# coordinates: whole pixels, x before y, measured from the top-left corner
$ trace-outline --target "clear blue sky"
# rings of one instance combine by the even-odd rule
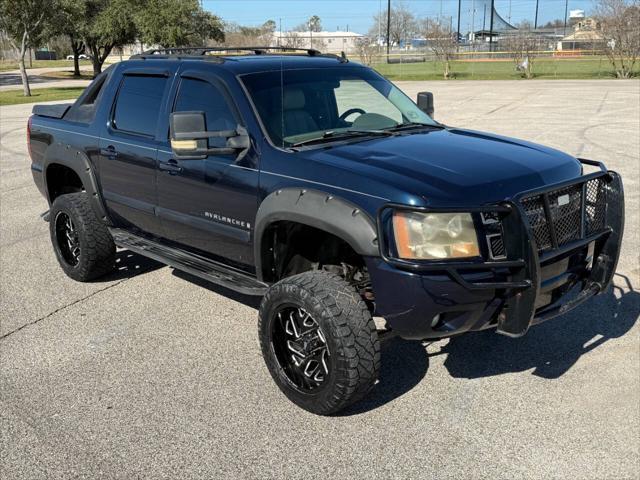
[[[320,16],[324,30],[347,29],[361,33],[366,33],[373,23],[372,16],[381,9],[386,9],[387,0],[203,0],[204,8],[220,16],[225,20],[247,25],[259,25],[270,18],[278,22],[281,18],[283,30],[290,29],[304,21],[314,14]],[[454,29],[457,18],[458,0],[405,0],[406,4],[420,17],[444,15],[454,17]],[[513,24],[528,18],[533,23],[536,0],[495,0],[496,9],[501,16],[507,20],[510,14]],[[461,31],[468,31],[471,27],[472,16],[471,11],[474,4],[476,10],[474,22],[476,31],[482,27],[483,8],[486,1],[488,13],[490,0],[462,0],[461,17]],[[565,0],[539,0],[539,11],[538,20],[539,24],[558,18],[564,19]],[[593,5],[593,0],[568,0],[569,10],[582,9],[588,14]]]

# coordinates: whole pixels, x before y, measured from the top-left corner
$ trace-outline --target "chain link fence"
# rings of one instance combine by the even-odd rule
[[[525,56],[533,73],[533,78],[568,79],[615,78],[615,73],[607,57],[594,50],[582,50],[562,51],[544,50],[530,52]],[[424,50],[399,53],[392,53],[388,55],[383,52],[378,52],[366,55],[352,55],[354,60],[369,65],[388,78],[394,80],[434,80],[443,78],[444,60],[437,58],[432,52]],[[481,80],[514,79],[524,78],[522,67],[522,60],[517,60],[516,52],[506,51],[488,52],[484,51],[452,52],[450,59],[451,78]]]

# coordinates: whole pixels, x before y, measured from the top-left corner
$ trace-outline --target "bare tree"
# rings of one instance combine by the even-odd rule
[[[252,27],[239,25],[235,23],[225,23],[224,27],[225,35],[225,45],[230,46],[245,47],[249,46],[270,45],[273,41],[273,37],[275,29],[275,22],[271,21],[267,21],[261,27]]]
[[[596,7],[596,17],[600,24],[602,33],[606,43],[605,52],[615,71],[618,78],[631,78],[634,74],[634,68],[640,57],[640,0],[597,0]]]
[[[292,48],[303,48],[304,41],[304,37],[297,32],[287,32],[282,39],[282,46]]]
[[[522,73],[522,77],[529,79],[533,78],[534,74],[533,70],[534,60],[539,49],[539,39],[531,30],[519,30],[507,38],[506,43],[507,48],[515,64],[515,68]]]
[[[374,55],[376,51],[376,48],[372,41],[369,37],[363,37],[356,39],[355,44],[356,49],[361,60],[363,64],[370,66],[372,62]]]
[[[420,29],[415,16],[411,10],[405,2],[401,0],[393,3],[391,10],[390,27],[389,35],[391,44],[398,45],[405,41],[410,40]],[[373,25],[369,32],[368,36],[372,38],[378,38],[378,33],[379,25],[384,26],[380,30],[381,41],[386,42],[387,9],[378,14],[374,15],[373,21]]]
[[[5,31],[11,44],[19,53],[19,67],[23,86],[24,96],[31,96],[30,88],[25,63],[25,56],[27,49],[38,45],[42,32],[54,6],[54,2],[47,0],[0,0],[0,29]]]
[[[427,46],[433,53],[437,60],[443,62],[443,75],[446,80],[452,76],[451,68],[451,62],[455,55],[457,44],[456,33],[451,30],[450,26],[444,26],[439,22],[432,19],[425,19],[422,23],[421,28],[422,32],[426,39]]]

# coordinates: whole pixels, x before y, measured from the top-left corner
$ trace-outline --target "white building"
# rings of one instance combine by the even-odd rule
[[[273,39],[272,46],[286,46],[298,48],[313,48],[328,53],[334,53],[338,54],[343,51],[346,53],[352,53],[357,50],[356,43],[363,35],[354,32],[342,31],[335,31],[331,32],[327,31],[314,32],[306,31],[289,31],[283,32],[275,31]]]

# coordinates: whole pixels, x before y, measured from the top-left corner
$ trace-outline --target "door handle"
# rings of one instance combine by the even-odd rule
[[[159,162],[158,168],[163,171],[165,171],[172,175],[174,175],[182,171],[182,167],[177,164],[176,160],[170,159],[172,160],[170,160],[166,162]]]
[[[101,148],[100,150],[100,154],[107,157],[111,159],[117,157],[118,153],[115,148],[115,147],[110,145],[106,148]]]

